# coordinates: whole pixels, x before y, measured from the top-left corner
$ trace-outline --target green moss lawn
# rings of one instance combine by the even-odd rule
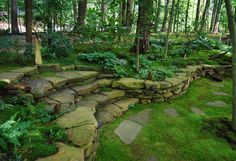
[[[230,117],[231,111],[231,103],[232,99],[231,94],[232,87],[230,79],[223,82],[224,87],[213,86],[215,82],[213,82],[207,79],[201,79],[194,82],[189,89],[188,92],[177,99],[169,102],[145,105],[137,105],[124,115],[112,123],[104,126],[101,130],[100,143],[97,153],[97,161],[145,161],[153,155],[161,161],[236,161],[236,152],[227,141],[212,134],[202,129],[202,123],[205,118],[224,117]],[[112,132],[117,128],[119,124],[130,116],[146,108],[152,108],[154,109],[152,113],[150,122],[145,126],[131,145],[126,145]],[[206,103],[210,101],[219,101],[221,100],[225,102],[229,105],[225,108],[207,107]],[[164,112],[164,109],[174,107],[178,112],[180,116],[175,118],[167,116]],[[204,110],[207,115],[205,116],[199,116],[191,112],[191,107],[196,107]],[[214,91],[219,92],[225,92],[231,95],[229,96],[215,96],[211,93]]]

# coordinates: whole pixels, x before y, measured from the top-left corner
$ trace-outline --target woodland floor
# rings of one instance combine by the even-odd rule
[[[113,123],[103,126],[101,130],[100,145],[97,154],[97,161],[148,161],[152,158],[162,161],[169,161],[173,160],[178,161],[236,161],[236,151],[227,141],[222,138],[220,138],[207,131],[203,130],[203,120],[206,119],[221,117],[230,117],[231,113],[231,104],[232,98],[231,93],[232,89],[231,80],[226,80],[222,83],[216,83],[206,79],[201,79],[194,82],[189,89],[188,92],[175,100],[169,102],[145,105],[137,105],[120,118],[114,121]],[[152,110],[149,123],[145,125],[132,144],[128,145],[123,143],[113,131],[119,126],[119,124],[131,116],[148,108],[154,109]],[[223,101],[227,104],[225,107],[213,107],[207,106],[208,102]],[[168,108],[173,108],[177,111],[178,115],[177,117],[168,116],[164,111]],[[197,108],[206,114],[204,115],[200,115],[195,113],[190,109],[194,107]],[[227,96],[216,96],[216,92],[227,93]]]

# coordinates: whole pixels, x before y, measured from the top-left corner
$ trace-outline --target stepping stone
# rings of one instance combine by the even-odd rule
[[[61,117],[56,120],[56,124],[57,123],[64,128],[68,129],[69,128],[73,128],[78,127],[89,124],[94,126],[97,127],[97,122],[94,116],[92,111],[88,108],[77,108],[76,110],[71,112],[67,113]]]
[[[73,82],[83,81],[90,78],[96,77],[98,74],[98,72],[92,71],[66,71],[62,72],[58,72],[56,75],[64,78],[68,79],[68,80],[70,83]]]
[[[142,125],[146,125],[150,119],[150,113],[154,110],[152,109],[146,109],[142,111],[130,117],[129,116],[129,120],[131,120]]]
[[[191,111],[196,114],[199,115],[206,115],[206,113],[198,108],[194,107],[191,107]]]
[[[33,80],[25,81],[25,84],[29,86],[31,88],[31,92],[35,95],[40,97],[45,95],[49,90],[53,89],[53,87],[50,82],[44,79],[37,79]]]
[[[125,91],[121,90],[111,90],[113,91],[105,92],[101,92],[101,94],[108,96],[108,97],[110,100],[121,97],[125,96]]]
[[[97,88],[98,87],[91,85],[93,84],[86,84],[88,85],[78,86],[74,86],[70,88],[73,89],[75,92],[76,90],[76,93],[80,95],[84,95],[93,92],[91,91],[95,91]]]
[[[130,106],[135,104],[139,102],[139,99],[133,98],[127,98],[129,99],[125,99],[118,101],[117,101],[112,104],[115,104],[117,106],[124,112],[128,110]]]
[[[178,117],[179,115],[177,111],[175,110],[177,109],[171,108],[167,108],[169,109],[165,109],[165,113],[169,116],[174,117]]]
[[[205,105],[212,107],[224,107],[228,105],[223,101],[215,101],[213,102],[209,102]]]
[[[224,87],[224,84],[216,83],[212,83],[212,86],[215,87]]]
[[[24,73],[25,76],[30,76],[38,73],[38,71],[37,67],[22,67],[24,68],[20,68],[12,70],[9,72],[18,73]]]
[[[87,147],[87,146],[92,144],[93,139],[96,132],[96,127],[92,125],[88,124],[82,126],[69,129],[67,131],[69,141],[70,141],[75,145],[79,146],[80,147]]]
[[[144,80],[137,79],[131,78],[122,78],[118,80],[113,82],[112,85],[113,88],[128,89],[141,89],[145,87]]]
[[[13,83],[19,81],[24,75],[24,73],[20,73],[6,72],[2,72],[4,73],[0,73],[0,81],[3,82],[10,83],[8,84]]]
[[[42,64],[38,65],[38,68],[40,72],[60,72],[61,70],[61,66],[58,64]]]
[[[52,84],[54,88],[58,88],[61,87],[67,83],[67,79],[58,77],[44,77],[43,79],[47,80],[52,83]]]
[[[228,96],[228,94],[224,92],[212,92],[213,95],[218,96]]]
[[[57,153],[51,156],[45,158],[37,159],[37,161],[84,161],[84,150],[81,148],[74,147],[61,143],[57,143],[57,146],[59,150]]]
[[[60,103],[60,107],[58,112],[64,112],[68,110],[69,109],[73,108],[75,103],[74,98],[75,100],[75,92],[69,89],[63,89],[61,90],[60,90],[48,96],[49,99],[54,100]]]
[[[147,161],[160,161],[154,156],[153,156],[149,158],[148,157]]]
[[[137,136],[139,132],[140,132],[143,127],[143,126],[133,121],[127,120],[123,122],[122,122],[117,129],[114,130],[116,131],[114,131],[117,136],[126,144],[131,144]]]

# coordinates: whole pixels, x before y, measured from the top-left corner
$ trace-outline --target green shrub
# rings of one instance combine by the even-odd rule
[[[69,57],[69,53],[70,55],[72,51],[72,44],[70,43],[70,39],[65,35],[61,33],[53,32],[47,34],[43,34],[40,36],[42,40],[42,47],[43,45],[42,55],[47,58],[51,59],[60,58],[64,58]]]

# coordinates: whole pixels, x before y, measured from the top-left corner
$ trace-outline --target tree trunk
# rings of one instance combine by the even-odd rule
[[[214,31],[213,30],[215,20],[216,14],[217,9],[219,1],[218,0],[214,0],[213,10],[212,13],[210,27],[210,32]]]
[[[122,0],[121,3],[121,26],[126,26],[126,11],[127,7],[126,4],[127,6],[126,0]]]
[[[197,5],[196,16],[195,21],[195,25],[194,30],[197,31],[198,30],[199,22],[200,12],[201,0],[198,0]]]
[[[232,62],[233,70],[232,68],[233,74],[233,95],[232,117],[232,127],[235,132],[236,130],[236,26],[235,22],[234,15],[232,7],[232,3],[231,0],[225,0],[225,2],[228,18],[228,26],[230,33],[232,41],[233,53],[232,58]]]
[[[18,18],[17,15],[18,9],[17,0],[11,0],[11,23],[12,33],[15,34],[19,34],[18,22]]]
[[[128,27],[128,31],[130,32],[132,27],[132,21],[133,17],[132,19],[132,14],[133,0],[127,0],[127,4],[126,17],[126,26]]]
[[[165,3],[165,10],[164,17],[162,25],[162,29],[161,30],[162,32],[166,32],[166,26],[168,15],[168,10],[169,0],[166,0]]]
[[[205,8],[202,16],[201,24],[200,28],[200,32],[202,32],[206,26],[207,16],[208,10],[210,6],[210,0],[206,0]]]
[[[180,0],[177,0],[176,9],[175,8],[174,18],[173,16],[174,20],[173,31],[175,32],[176,30],[178,33],[178,26],[179,12],[179,6]],[[177,26],[177,31],[176,29],[176,24]],[[172,30],[171,28],[170,33]]]
[[[187,7],[185,17],[185,33],[189,32],[188,31],[188,18],[189,10],[190,0],[188,0],[187,5]]]
[[[215,20],[213,27],[213,29],[214,33],[218,33],[219,28],[220,16],[222,6],[223,0],[219,0],[219,2],[217,8]]]
[[[73,12],[74,18],[74,22],[76,22],[78,15],[78,4],[77,0],[73,0]]]
[[[25,22],[26,26],[26,42],[28,43],[32,43],[32,0],[25,0],[25,18],[26,24]]]
[[[172,5],[171,10],[169,23],[165,42],[165,46],[164,57],[166,61],[167,59],[169,41],[169,36],[172,26],[174,16],[174,12],[175,0],[172,0]]]
[[[77,20],[78,26],[83,26],[85,23],[86,14],[87,10],[87,0],[79,0],[78,5],[78,16]]]
[[[158,0],[157,8],[156,19],[155,28],[157,32],[159,27],[160,22],[160,18],[161,8],[161,0]]]
[[[137,28],[136,33],[137,37],[136,37],[133,49],[134,52],[137,48],[137,45],[139,48],[139,52],[141,53],[145,53],[149,50],[150,46],[149,42],[150,34],[150,30],[152,26],[152,22],[153,6],[153,0],[139,0],[139,10],[138,15]]]

